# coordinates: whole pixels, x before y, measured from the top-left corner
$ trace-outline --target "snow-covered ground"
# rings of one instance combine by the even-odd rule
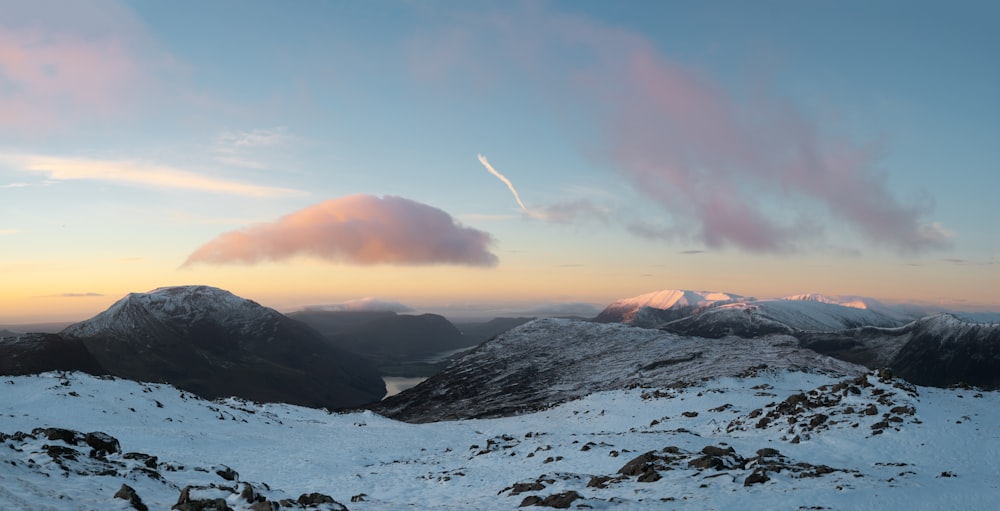
[[[524,501],[564,494],[570,508],[611,509],[995,509],[1000,495],[1000,393],[911,387],[873,375],[843,378],[800,372],[764,372],[745,378],[722,378],[680,388],[640,388],[603,392],[524,416],[415,425],[393,421],[368,412],[332,415],[322,410],[230,400],[210,403],[168,386],[71,374],[0,378],[0,431],[9,435],[46,426],[105,433],[119,439],[122,452],[142,452],[158,459],[108,454],[104,476],[86,468],[98,462],[83,453],[76,462],[58,458],[45,436],[5,438],[0,447],[0,505],[5,509],[71,510],[132,508],[126,500],[112,498],[124,482],[132,487],[150,509],[168,509],[176,503],[181,487],[194,484],[236,485],[219,475],[228,466],[273,501],[313,492],[326,493],[352,510],[444,509],[465,510],[515,509]],[[232,509],[250,508],[238,495],[222,492]],[[136,467],[144,459],[160,479]]]

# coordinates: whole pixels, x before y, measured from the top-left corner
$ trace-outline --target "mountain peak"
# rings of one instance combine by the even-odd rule
[[[629,298],[619,299],[608,306],[594,319],[599,322],[618,322],[642,326],[651,326],[679,318],[695,310],[724,304],[745,301],[754,299],[734,294],[722,292],[667,289],[648,293]]]

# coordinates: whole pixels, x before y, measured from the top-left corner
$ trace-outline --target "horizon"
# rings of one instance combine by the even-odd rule
[[[1000,37],[987,21],[1000,16],[1000,5],[990,2],[882,4],[850,1],[824,5],[778,0],[762,4],[569,1],[459,4],[407,3],[150,2],[101,0],[66,3],[0,1],[0,220],[0,325],[85,321],[129,293],[196,282],[226,290],[282,312],[368,300],[423,312],[485,318],[541,310],[600,309],[613,301],[664,289],[698,289],[769,299],[811,292],[962,311],[1000,311],[1000,236],[990,220],[999,216],[1000,148],[988,138],[1000,130],[1000,69],[993,64]]]
[[[626,297],[621,297],[602,303],[575,302],[571,303],[511,302],[437,304],[412,307],[401,302],[381,300],[370,297],[338,303],[296,305],[289,307],[276,307],[248,297],[239,297],[252,300],[265,307],[273,309],[282,314],[311,311],[354,313],[389,313],[404,315],[436,314],[444,317],[452,323],[477,323],[499,318],[530,317],[577,317],[589,320],[594,318],[614,302],[663,291],[680,291],[737,295],[744,299],[755,301],[780,300],[802,295],[817,295],[834,299],[857,299],[874,300],[886,306],[907,309],[929,315],[945,312],[958,313],[983,313],[1000,314],[1000,308],[970,304],[951,304],[885,301],[872,297],[856,295],[827,295],[820,293],[796,293],[780,296],[753,296],[719,290],[685,290],[661,289]],[[5,321],[0,316],[0,328],[22,329],[36,327],[32,332],[56,333],[71,324],[89,320],[129,294],[153,292],[154,289],[143,292],[132,292],[109,301],[106,307],[80,317],[43,317],[27,321]]]

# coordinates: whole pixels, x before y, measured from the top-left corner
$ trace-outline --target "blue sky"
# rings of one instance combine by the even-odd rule
[[[1000,308],[997,219],[1000,70],[994,57],[1000,38],[990,25],[1000,12],[991,2],[233,2],[4,2],[0,39],[0,271],[8,285],[0,294],[0,321],[87,317],[127,292],[185,283],[213,284],[281,309],[370,298],[401,302],[418,309],[516,309],[607,301],[663,288],[697,288],[765,297],[813,291],[972,308]],[[476,157],[481,154],[515,186],[525,206]]]

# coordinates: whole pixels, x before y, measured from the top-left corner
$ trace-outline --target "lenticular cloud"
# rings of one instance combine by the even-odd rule
[[[325,201],[285,216],[274,222],[256,225],[242,230],[226,232],[199,248],[189,256],[183,267],[198,263],[217,264],[256,264],[261,262],[285,260],[298,255],[311,256],[339,263],[362,265],[424,265],[447,264],[488,267],[498,264],[497,256],[488,250],[493,240],[488,233],[460,225],[447,213],[439,209],[401,197],[387,196],[354,195]]]

